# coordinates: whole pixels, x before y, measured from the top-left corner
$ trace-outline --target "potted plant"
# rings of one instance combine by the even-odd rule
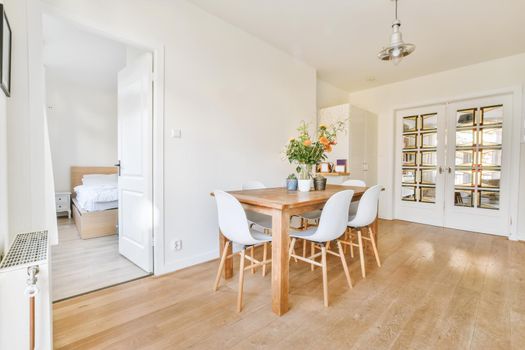
[[[326,187],[327,179],[323,176],[319,174],[318,173],[314,179],[314,189],[317,191],[322,191],[326,189]]]
[[[285,152],[286,157],[291,164],[297,164],[296,171],[299,173],[298,186],[299,191],[306,192],[310,190],[312,173],[313,166],[326,159],[328,153],[332,151],[332,146],[336,145],[336,135],[338,131],[344,130],[344,122],[340,122],[329,127],[323,124],[319,125],[316,135],[316,139],[312,138],[309,132],[309,127],[307,123],[302,121],[298,129],[299,135],[290,139],[286,147]]]
[[[298,180],[295,174],[293,173],[287,177],[286,183],[287,185],[287,190],[292,191],[297,191],[298,187]]]

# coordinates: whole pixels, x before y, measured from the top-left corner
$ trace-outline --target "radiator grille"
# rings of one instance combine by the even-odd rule
[[[0,265],[0,269],[9,268],[17,266],[30,264],[47,260],[48,240],[48,231],[40,231],[36,232],[24,233],[16,235],[15,239],[9,250]]]

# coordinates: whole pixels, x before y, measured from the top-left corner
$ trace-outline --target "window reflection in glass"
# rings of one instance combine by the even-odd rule
[[[412,186],[402,186],[401,192],[402,200],[407,201],[415,201],[416,199],[416,187]]]
[[[483,128],[482,131],[482,140],[481,144],[484,146],[501,146],[502,142],[502,128]]]
[[[456,132],[456,146],[473,146],[474,142],[474,131],[472,130],[459,130],[457,131]]]
[[[475,117],[475,109],[470,109],[466,110],[462,110],[457,112],[456,121],[457,119],[457,125],[458,127],[467,126],[472,126],[474,125]]]
[[[499,192],[495,191],[480,191],[479,194],[479,201],[478,206],[482,208],[491,209],[499,209],[500,197],[500,196]]]
[[[436,192],[434,187],[421,187],[420,192],[420,201],[422,202],[433,203],[435,202]]]
[[[425,130],[430,130],[437,129],[437,114],[431,114],[427,115],[423,115],[422,118],[422,129]]]
[[[455,161],[455,165],[458,166],[471,166],[474,162],[474,151],[470,150],[458,150],[457,152],[456,150]]]
[[[473,191],[471,190],[456,190],[454,194],[454,200],[455,206],[472,207],[473,207]]]
[[[436,179],[437,171],[434,169],[424,169],[422,170],[421,171],[421,183],[426,184],[434,184],[436,183]]]
[[[498,124],[504,123],[503,122],[503,105],[498,105],[500,106],[485,107],[481,109],[482,111],[482,120],[483,125]]]
[[[415,152],[403,152],[403,163],[402,161],[403,166],[415,166],[416,164],[417,153]]]
[[[483,149],[481,152],[481,162],[482,166],[501,166],[502,149]]]
[[[408,149],[413,149],[417,147],[416,141],[417,139],[417,135],[413,134],[415,135],[404,135],[403,138],[403,148]]]
[[[416,170],[414,169],[403,169],[402,172],[402,182],[404,183],[408,183],[412,184],[416,183]]]
[[[422,134],[421,135],[421,147],[426,148],[433,148],[437,147],[437,133],[424,133]]]
[[[403,120],[403,132],[412,132],[417,130],[417,116],[411,116],[409,117],[404,117]]]
[[[500,182],[501,172],[498,170],[483,170],[480,175],[481,179],[480,181],[482,187],[486,187],[499,188],[500,186]]]
[[[460,170],[456,169],[455,172],[455,184],[456,186],[460,186],[469,187],[474,185],[473,172],[472,170]]]
[[[424,166],[433,166],[437,165],[437,155],[436,151],[428,151],[424,152],[421,152],[421,164]]]

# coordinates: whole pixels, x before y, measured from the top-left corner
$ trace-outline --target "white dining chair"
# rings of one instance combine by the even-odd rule
[[[268,235],[271,235],[272,217],[264,214],[251,211],[246,211],[246,215],[249,222],[250,228]],[[242,190],[254,190],[267,188],[262,182],[258,181],[248,181],[242,185]],[[253,259],[254,256],[254,248],[252,245],[250,254]],[[255,266],[252,270],[252,274],[256,272]]]
[[[217,190],[214,193],[217,205],[219,227],[222,233],[227,239],[226,243],[223,250],[214,286],[214,292],[218,289],[226,258],[232,258],[233,254],[227,257],[229,245],[235,243],[241,245],[241,250],[238,254],[240,255],[239,282],[239,286],[237,302],[237,311],[242,311],[243,295],[244,271],[259,266],[263,266],[263,277],[266,273],[266,265],[272,261],[267,259],[268,245],[271,241],[273,237],[251,229],[247,220],[246,213],[238,200],[233,196],[223,191]],[[264,245],[263,256],[261,261],[257,260],[252,257],[246,255],[246,248],[259,245]],[[250,261],[250,265],[245,268],[245,260]]]
[[[359,249],[362,277],[366,279],[365,257],[364,259],[363,239],[371,242],[377,265],[380,267],[381,265],[372,225],[376,219],[377,215],[379,196],[382,189],[381,185],[375,185],[366,190],[360,200],[357,212],[354,218],[349,221],[347,225],[350,230],[355,229],[357,232],[357,243],[354,243],[352,235],[346,236],[337,242],[351,246],[351,253],[353,257],[353,247],[357,247]],[[362,230],[367,227],[368,237],[363,237]]]
[[[289,250],[289,256],[311,264],[311,266],[318,266],[322,267],[324,306],[328,307],[327,258],[326,260],[327,253],[340,257],[349,287],[352,288],[352,283],[341,242],[337,242],[338,253],[332,251],[327,248],[329,242],[335,240],[345,233],[347,226],[348,212],[354,190],[345,190],[332,195],[325,205],[322,211],[318,226],[302,231],[295,231],[290,234],[292,240]],[[294,253],[294,246],[297,239],[301,239],[309,241],[321,249],[321,253],[315,253],[314,249],[312,255],[308,257],[299,256]],[[315,259],[320,256],[322,258],[320,263]]]
[[[343,182],[341,185],[345,186],[360,187],[365,187],[367,186],[365,181],[356,179],[351,179]],[[359,201],[355,201],[351,203],[349,211],[349,220],[354,217],[355,217],[359,203]]]

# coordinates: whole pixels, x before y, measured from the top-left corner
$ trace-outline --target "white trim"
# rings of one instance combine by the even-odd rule
[[[139,42],[130,37],[119,35],[103,30],[97,28],[95,24],[86,22],[84,18],[75,17],[68,14],[55,8],[51,5],[43,4],[43,9],[42,14],[46,14],[58,17],[88,32],[128,45],[140,48],[149,51],[153,52],[154,69],[153,90],[154,101],[153,126],[153,179],[153,230],[154,254],[153,258],[154,274],[159,275],[170,271],[166,267],[164,251],[164,229],[165,225],[164,204],[164,134],[165,106],[164,102],[165,96],[165,48],[164,44],[153,40],[147,43]]]
[[[509,234],[508,238],[511,240],[525,240],[525,234],[518,234],[517,229],[518,229],[519,209],[519,191],[511,191],[512,184],[520,185],[520,164],[521,142],[521,122],[524,117],[522,107],[524,98],[523,93],[524,89],[522,84],[509,87],[489,90],[483,92],[471,93],[458,96],[433,100],[410,104],[400,105],[392,109],[391,117],[394,118],[394,127],[396,124],[396,113],[401,110],[424,107],[440,104],[446,105],[467,100],[483,98],[508,94],[512,95],[513,101],[513,106],[512,125],[513,133],[511,137],[511,157],[509,173],[510,173],[509,196],[509,222],[512,217],[512,224],[509,225]],[[392,147],[393,156],[392,183],[393,184],[391,201],[393,218],[397,219],[395,196],[394,192],[396,177],[396,147]],[[392,130],[393,136],[393,140],[396,140],[396,127]]]

